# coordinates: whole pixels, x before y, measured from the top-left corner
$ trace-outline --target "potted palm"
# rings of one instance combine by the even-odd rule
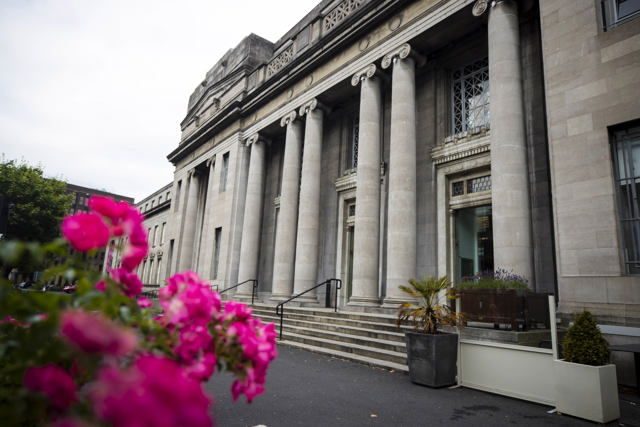
[[[458,335],[454,333],[443,333],[438,328],[443,325],[456,325],[458,321],[458,316],[443,299],[451,299],[451,283],[446,276],[439,278],[426,276],[421,280],[409,279],[409,286],[403,285],[399,287],[402,291],[416,299],[417,303],[404,303],[399,308],[397,323],[398,327],[405,323],[412,324],[415,331],[409,331],[405,334],[410,380],[415,383],[432,387],[441,387],[456,384],[456,368],[458,345]]]
[[[564,360],[554,360],[554,375],[556,380],[557,408],[558,412],[582,418],[601,423],[606,423],[620,418],[616,372],[615,365],[608,362],[610,353],[607,342],[602,335],[592,315],[588,311],[584,311],[576,317],[574,323],[567,331],[563,347]]]

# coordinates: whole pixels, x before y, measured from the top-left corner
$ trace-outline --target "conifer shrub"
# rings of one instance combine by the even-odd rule
[[[568,328],[563,347],[564,361],[595,366],[601,366],[609,363],[610,350],[608,344],[597,325],[596,320],[589,311],[584,310],[581,314],[576,315],[573,325]]]

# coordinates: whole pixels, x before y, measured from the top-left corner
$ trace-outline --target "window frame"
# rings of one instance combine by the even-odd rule
[[[622,266],[624,270],[624,274],[636,276],[640,275],[640,145],[640,119],[610,128],[609,129],[612,175],[614,183],[617,213],[617,223]],[[637,143],[637,158],[634,162],[633,142]],[[621,187],[625,186],[626,193],[626,206],[623,202],[624,197]],[[621,166],[625,169],[625,177],[620,177]],[[620,165],[621,157],[624,164]],[[628,228],[624,225],[629,222]]]
[[[640,17],[640,3],[637,10],[620,18],[618,15],[618,8],[619,0],[599,0],[599,11],[601,22],[601,26],[603,33],[614,29],[621,25]]]

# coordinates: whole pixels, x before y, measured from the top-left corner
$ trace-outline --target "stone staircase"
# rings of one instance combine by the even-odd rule
[[[309,307],[293,307],[286,306],[284,312],[282,338],[278,340],[278,344],[306,350],[382,368],[404,372],[408,371],[404,338],[404,330],[399,330],[395,324],[396,316],[385,314],[340,311],[336,312],[332,309]],[[275,313],[275,307],[261,304],[253,304],[253,314],[266,323],[274,322],[278,333],[280,326],[280,318]]]

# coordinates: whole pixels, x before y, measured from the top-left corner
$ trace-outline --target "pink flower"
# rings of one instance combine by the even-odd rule
[[[84,252],[101,247],[106,246],[109,240],[109,228],[98,215],[91,213],[78,213],[74,215],[65,217],[62,223],[61,228],[63,235],[70,243],[73,248],[79,251]]]
[[[133,331],[119,327],[114,322],[100,314],[91,314],[78,310],[68,310],[63,313],[61,321],[62,326],[61,331],[62,335],[71,343],[83,351],[90,353],[101,353],[118,356],[126,354],[132,351],[137,345],[137,338]]]
[[[208,283],[200,278],[195,272],[188,271],[184,273],[179,273],[169,278],[167,286],[163,288],[159,291],[160,303],[165,310],[164,321],[176,325],[183,325],[190,322],[200,324],[208,323],[212,318],[217,316],[220,311],[221,303],[219,294],[211,291]]]
[[[73,378],[63,369],[53,364],[49,364],[41,367],[31,367],[25,372],[24,379],[24,384],[27,389],[37,392],[42,392],[47,396],[55,408],[62,410],[66,410],[77,400]]]
[[[145,297],[141,297],[137,299],[137,300],[139,307],[145,309],[143,308],[148,308],[152,306],[152,302],[147,298]]]
[[[103,367],[99,372],[97,381],[89,393],[89,397],[100,420],[122,427],[137,427],[210,426],[209,408],[210,400],[204,393],[199,382],[188,377],[174,360],[149,355],[144,355],[137,359],[131,367],[125,370],[112,366]]]
[[[136,273],[129,270],[125,268],[119,268],[111,271],[111,274],[114,280],[122,285],[122,291],[126,296],[131,297],[138,295],[142,292],[143,285],[140,279]]]
[[[190,362],[196,358],[197,358],[200,353],[213,351],[213,340],[206,326],[190,324],[181,329],[179,335],[179,342],[175,349],[175,353],[185,361]]]
[[[132,272],[142,261],[148,252],[148,245],[145,241],[145,243],[141,245],[133,245],[130,243],[127,244],[123,250],[122,267]]]
[[[98,196],[94,195],[89,198],[88,204],[89,208],[103,216],[109,218],[113,224],[117,223],[125,216],[129,209],[128,203],[124,202],[117,202],[108,197]]]
[[[184,370],[187,375],[191,378],[199,382],[204,382],[208,380],[215,371],[217,361],[215,355],[212,353],[206,353],[201,357],[194,362],[189,365],[184,366]]]

